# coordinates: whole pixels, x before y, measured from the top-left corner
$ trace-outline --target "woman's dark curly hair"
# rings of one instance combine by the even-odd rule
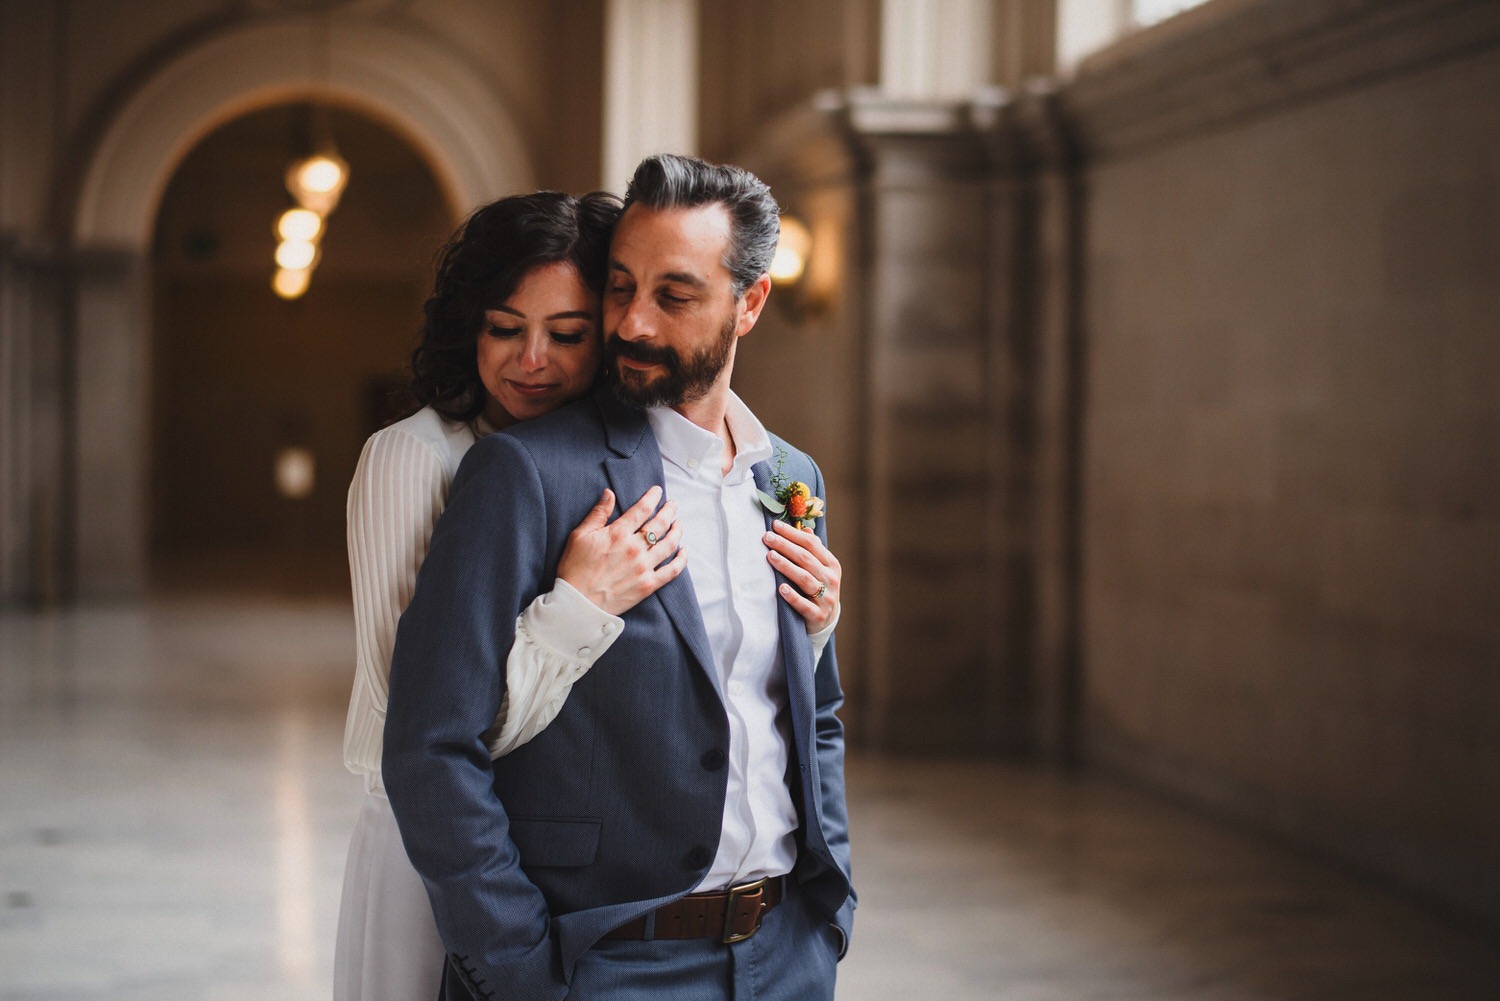
[[[429,405],[449,420],[469,421],[483,412],[487,396],[476,366],[476,339],[482,328],[484,312],[506,302],[529,272],[539,266],[560,262],[572,263],[588,289],[600,296],[605,282],[610,239],[622,208],[619,198],[603,191],[577,197],[557,192],[545,191],[499,199],[474,211],[439,253],[433,288],[423,307],[424,320],[419,343],[412,353],[412,393],[421,404]]]

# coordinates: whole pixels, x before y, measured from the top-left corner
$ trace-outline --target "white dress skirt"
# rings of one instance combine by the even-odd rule
[[[408,860],[389,802],[381,792],[371,789],[366,795],[351,838],[345,872],[336,946],[333,998],[372,1001],[417,1001],[440,997],[446,951],[437,933],[423,882]]]

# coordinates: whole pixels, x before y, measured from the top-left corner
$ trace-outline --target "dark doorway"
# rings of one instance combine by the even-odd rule
[[[402,374],[415,334],[433,254],[456,220],[434,177],[415,149],[382,125],[351,111],[328,108],[317,113],[349,167],[349,182],[321,237],[321,255],[305,295],[285,301],[272,291],[277,218],[294,203],[282,181],[289,162],[306,152],[313,112],[306,105],[286,105],[249,113],[218,128],[186,155],[163,197],[153,247],[152,580],[157,589],[212,588],[307,592],[347,589],[344,544],[344,496],[364,439],[401,409]]]

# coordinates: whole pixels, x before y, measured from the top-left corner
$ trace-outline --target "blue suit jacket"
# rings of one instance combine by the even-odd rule
[[[708,871],[719,841],[727,778],[728,723],[689,570],[626,614],[624,633],[574,688],[557,719],[530,743],[492,763],[484,739],[504,695],[504,668],[519,613],[552,583],[567,536],[609,486],[623,509],[664,478],[660,453],[644,413],[601,394],[475,443],[458,472],[396,637],[384,743],[383,778],[410,858],[425,881],[451,966],[477,997],[564,998],[575,960],[608,931],[691,890]],[[803,621],[784,601],[778,604],[793,738],[787,779],[799,814],[797,878],[805,896],[848,936],[853,907],[843,777],[843,730],[834,712],[843,702],[832,641],[815,666]],[[783,474],[823,492],[821,473],[807,456],[773,438],[785,455]],[[770,472],[763,462],[754,469],[759,486],[768,489]]]

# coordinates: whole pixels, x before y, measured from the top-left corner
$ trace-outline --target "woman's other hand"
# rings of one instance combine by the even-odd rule
[[[805,620],[809,633],[817,633],[832,621],[839,604],[841,584],[841,567],[838,561],[813,532],[795,528],[783,521],[775,520],[772,531],[763,536],[771,565],[788,580],[779,587],[780,594]]]
[[[566,581],[603,611],[620,616],[680,574],[686,565],[686,550],[681,547],[681,529],[676,520],[677,505],[669,500],[657,510],[663,492],[659,486],[653,486],[633,505],[612,522],[608,519],[616,504],[615,495],[608,488],[571,534],[560,560],[557,577]]]

